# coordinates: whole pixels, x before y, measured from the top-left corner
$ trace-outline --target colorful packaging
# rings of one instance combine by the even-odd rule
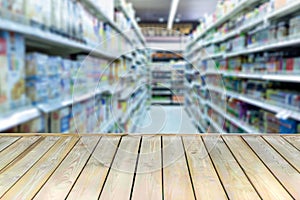
[[[51,132],[54,133],[64,133],[69,131],[70,129],[70,111],[69,107],[67,107],[60,110],[53,112],[50,117],[51,121]]]
[[[38,78],[47,76],[48,66],[48,56],[43,54],[37,53],[31,53],[26,55],[26,78],[29,79],[36,79]]]
[[[25,88],[25,68],[24,70],[25,62],[25,44],[24,37],[18,34],[11,32],[0,32],[0,58],[1,62],[0,69],[0,79],[1,83],[0,88],[0,110],[2,112],[17,108],[25,105],[26,101]]]
[[[44,78],[45,79],[33,80],[27,80],[26,83],[26,93],[32,104],[35,105],[41,103],[46,103],[48,100],[48,89],[49,91],[48,84],[48,80]]]
[[[45,121],[44,117],[39,117],[37,118],[32,120],[26,123],[25,123],[20,126],[20,132],[23,133],[44,133],[45,131]]]

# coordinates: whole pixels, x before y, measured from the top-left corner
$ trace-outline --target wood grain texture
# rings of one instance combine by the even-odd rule
[[[2,151],[9,146],[19,139],[21,138],[19,137],[1,137],[0,140],[0,152]]]
[[[148,200],[157,200],[162,199],[162,174],[161,151],[161,137],[151,137],[144,136],[142,140],[141,149],[138,162],[135,181],[134,185],[132,198],[137,200],[141,199]]]
[[[255,188],[263,199],[291,199],[291,196],[287,192],[271,173],[268,169],[260,160],[242,139],[241,137],[230,138],[225,136],[223,137],[227,144],[247,175]]]
[[[163,169],[164,199],[168,200],[191,199],[195,199],[194,195],[191,181],[188,170],[181,138],[177,136],[178,137],[163,137],[163,149],[162,147],[163,155]]]
[[[108,172],[118,145],[120,137],[102,137],[94,152],[88,162],[80,176],[76,182],[69,195],[67,199],[74,200],[76,199],[80,200],[80,199],[84,200],[88,198],[90,200],[94,200],[98,199],[106,177]]]
[[[300,199],[300,188],[299,190],[300,182],[300,173],[298,172],[283,158],[270,146],[259,136],[258,137],[248,136],[244,136],[245,141],[249,144],[255,153],[256,153],[269,169],[279,180],[289,192],[294,197],[297,199]]]
[[[213,162],[225,189],[229,199],[250,199],[248,200],[261,199],[257,193],[235,159],[221,138],[217,136],[207,136],[203,137],[205,145],[206,145]]]
[[[286,159],[293,167],[297,169],[298,172],[300,172],[300,154],[299,150],[287,142],[287,141],[280,137],[271,136],[267,137],[265,135],[264,139]]]
[[[25,152],[27,148],[28,148],[36,142],[37,142],[40,137],[38,136],[39,137],[34,137],[22,138],[11,145],[0,153],[1,162],[0,163],[0,170],[1,170],[16,158],[20,155]]]
[[[27,172],[4,196],[0,199],[7,199],[11,200],[12,199],[19,200],[28,199],[32,199],[55,170],[57,167],[77,142],[79,138],[71,137],[63,137]]]
[[[284,139],[285,139],[289,142],[300,151],[300,135],[296,136],[285,136]]]
[[[0,184],[0,196],[1,196],[20,179],[35,163],[36,162],[54,145],[59,138],[60,137],[47,137],[38,144],[34,149],[30,149],[30,152],[27,153],[22,156],[23,154],[16,159],[5,168],[4,169],[0,174],[0,183],[6,183],[4,184]]]
[[[187,157],[188,162],[195,190],[196,198],[199,199],[227,199],[227,197],[212,163],[203,143],[200,136],[195,137],[189,136],[191,137],[183,137],[184,145],[186,151]]]
[[[88,137],[82,137],[80,140],[59,166],[39,192],[37,194],[34,199],[46,200],[47,199],[55,200],[65,199],[83,168],[90,156],[92,151],[96,145],[100,138]]]
[[[112,165],[112,167],[109,173],[101,194],[100,199],[107,200],[107,199],[114,200],[125,199],[129,199],[130,197],[134,174],[138,155],[138,151],[141,138],[140,136],[138,137],[123,137]]]

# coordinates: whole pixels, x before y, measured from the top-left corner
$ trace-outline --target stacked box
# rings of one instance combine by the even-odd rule
[[[64,133],[69,131],[70,129],[70,111],[69,107],[67,107],[60,110],[53,112],[50,117],[51,121],[51,132],[54,133]]]
[[[0,32],[0,58],[1,62],[0,69],[0,111],[3,112],[15,109],[24,106],[26,102],[25,87],[25,67],[24,69],[25,63],[25,43],[24,38],[22,35],[11,32]]]
[[[42,116],[40,117],[39,117],[28,122],[21,125],[20,128],[20,132],[23,133],[44,133],[45,131],[45,120],[43,116]]]

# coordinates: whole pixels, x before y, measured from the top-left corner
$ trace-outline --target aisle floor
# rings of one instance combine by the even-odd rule
[[[254,136],[235,136],[229,135],[223,136],[209,135],[159,136],[155,135],[127,136],[106,136],[94,135],[84,136],[80,138],[76,135],[47,136],[43,135],[37,136],[11,137],[0,137],[0,183],[5,183],[0,185],[0,199],[85,199],[114,199],[118,200],[133,199],[164,199],[169,200],[178,199],[183,200],[202,199],[300,199],[300,136]]]
[[[137,131],[138,133],[149,134],[161,133],[162,134],[170,133],[175,134],[173,133],[180,134],[194,134],[199,132],[192,122],[191,118],[187,114],[183,106],[163,106],[155,105],[157,106],[152,106],[138,126]]]

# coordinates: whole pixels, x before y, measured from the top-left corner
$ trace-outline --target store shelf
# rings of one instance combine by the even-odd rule
[[[207,102],[207,105],[211,107],[214,110],[221,115],[226,119],[237,126],[241,128],[248,133],[253,134],[259,133],[259,131],[248,125],[244,122],[243,122],[236,118],[230,115],[229,115],[224,111],[216,105],[212,104],[211,102]],[[211,118],[209,121],[215,123]]]
[[[230,19],[243,10],[256,3],[260,2],[262,0],[243,0],[237,4],[234,8],[225,15],[219,19],[217,21],[213,23],[208,27],[207,27],[205,31],[204,31],[192,41],[189,44],[188,42],[187,48],[191,47],[192,46],[200,39],[204,36],[211,30],[219,26]]]
[[[268,19],[265,17],[261,17],[259,18],[254,20],[241,26],[241,27],[236,30],[234,30],[224,35],[209,41],[201,43],[198,48],[200,49],[206,46],[213,44],[215,44],[223,42],[239,34],[256,26],[266,21]],[[195,50],[197,50],[196,48]]]
[[[32,106],[28,106],[28,107],[21,108],[6,114],[0,116],[0,133],[9,129],[17,126],[24,123],[36,118],[40,116],[41,114],[37,108]]]
[[[137,36],[145,48],[146,42],[144,41],[146,41],[135,19],[134,20],[130,14],[129,16],[129,14],[125,8],[125,6],[120,2],[118,2],[117,5],[117,9],[120,10],[131,23],[133,27],[133,29],[135,32]]]
[[[265,101],[261,100],[254,99],[245,95],[242,95],[234,92],[228,91],[224,92],[224,89],[222,92],[222,89],[215,87],[210,87],[212,86],[208,87],[209,90],[217,92],[221,94],[224,94],[228,96],[244,102],[255,106],[259,107],[277,114],[276,116],[279,118],[291,118],[300,121],[300,111],[296,111],[295,109],[289,108],[286,106],[282,106],[272,105],[272,104]]]
[[[276,73],[257,73],[247,72],[249,73],[243,72],[236,72],[218,71],[220,72],[214,71],[216,72],[208,72],[205,74],[221,74],[224,76],[234,77],[252,79],[267,80],[271,81],[290,82],[300,83],[300,74],[290,72],[288,73],[282,73],[282,74],[279,72],[275,74]]]
[[[95,4],[92,0],[80,0],[84,6],[97,16],[99,20],[103,21],[107,23],[118,33],[124,37],[132,46],[133,44],[130,38],[124,32],[124,31],[119,28],[115,22],[114,22],[106,16],[105,15]]]
[[[4,19],[0,19],[0,29],[19,33],[23,34],[26,38],[35,42],[36,43],[43,44],[55,47],[59,50],[64,50],[64,52],[68,51],[72,53],[83,51],[92,55],[103,58],[110,59],[116,59],[118,54],[119,53],[107,53],[107,50],[100,50],[99,48],[95,48],[85,44],[75,41],[59,35],[45,31],[42,30],[38,28],[25,25]]]
[[[122,116],[122,120],[121,122],[122,124],[126,123],[131,116],[134,111],[134,109],[135,111],[137,107],[142,104],[143,100],[145,99],[147,95],[147,91],[144,91],[146,92],[142,92],[144,93],[140,95],[139,99],[134,102],[136,103],[132,103],[134,104],[130,106],[130,107],[125,114],[125,115]]]
[[[258,25],[259,24],[269,21],[280,18],[293,13],[299,10],[300,2],[299,0],[289,3],[289,4],[282,8],[272,12],[266,16],[257,19],[244,25],[236,30],[230,32],[223,36],[201,44],[201,42],[197,48],[192,48],[188,54],[189,55],[190,55],[195,51],[202,48],[207,45],[212,44],[219,43],[252,28]],[[241,2],[240,5],[237,5],[236,9],[231,12],[226,16],[215,23],[213,24],[208,28],[193,41],[188,45],[192,45],[204,36],[210,30],[218,26],[227,21],[230,17],[238,12],[242,11],[245,7],[244,7],[247,2],[247,0]],[[281,45],[285,46],[291,44],[287,42],[286,44],[279,44],[274,46],[276,47],[270,46],[265,46],[266,49],[260,50],[259,50],[260,48],[253,49],[252,51],[257,52],[255,51],[261,51],[272,48],[276,48],[281,47]],[[237,54],[233,53],[231,54],[226,54],[228,58],[229,57],[230,57],[238,55],[243,55],[241,54]],[[251,2],[249,3],[251,4],[259,2],[259,0],[255,0]],[[244,54],[247,54],[247,51],[244,51]],[[251,53],[251,51],[248,52]],[[230,16],[229,18],[227,17]]]
[[[268,19],[273,19],[282,17],[290,14],[295,12],[299,10],[300,2],[299,0],[293,0],[295,1],[291,1],[285,6],[280,9],[277,10],[271,13],[268,17]]]
[[[216,131],[217,129],[217,133],[227,134],[226,133],[214,120],[213,120],[209,117],[207,115],[207,120],[210,124],[210,126],[211,124]]]

